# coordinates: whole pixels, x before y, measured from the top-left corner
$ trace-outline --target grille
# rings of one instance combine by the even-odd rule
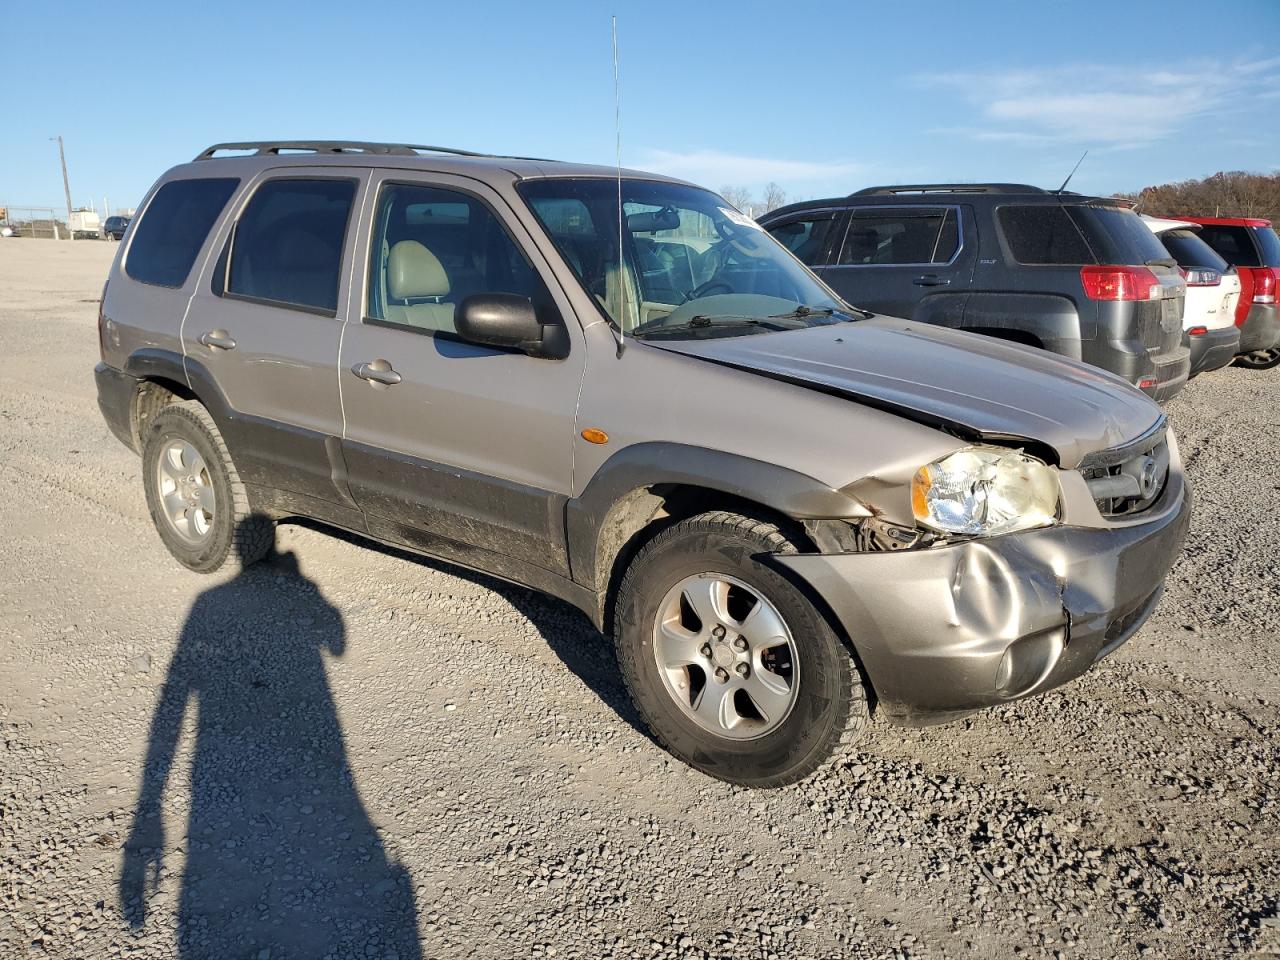
[[[1133,442],[1086,456],[1079,466],[1099,510],[1104,517],[1117,518],[1128,517],[1146,510],[1159,498],[1167,482],[1169,467],[1169,453],[1166,435],[1166,423],[1163,416],[1154,428]]]

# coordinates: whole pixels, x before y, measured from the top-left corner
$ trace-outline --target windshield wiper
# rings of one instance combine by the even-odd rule
[[[768,319],[801,319],[818,316],[829,316],[834,313],[834,309],[825,307],[817,308],[801,304],[791,311],[786,313],[774,315],[770,315]]]
[[[786,315],[779,315],[775,317],[763,317],[743,315],[723,314],[711,315],[707,314],[700,314],[692,317],[684,323],[666,327],[665,329],[695,329],[716,326],[749,325],[765,326],[774,329],[780,330],[791,329],[786,324],[771,322],[775,320],[796,319]]]
[[[804,319],[812,317],[821,317],[830,316],[836,313],[836,309],[823,307],[812,307],[805,305],[800,305],[794,310],[786,314],[771,315],[771,319]],[[870,319],[875,316],[874,312],[844,303],[840,309],[841,313],[859,314],[862,319]]]
[[[681,323],[669,325],[657,324],[648,329],[637,329],[632,336],[642,339],[651,336],[660,335],[675,331],[702,329],[723,326],[756,326],[776,330],[796,329],[794,325],[784,324],[773,319],[741,315],[723,314],[714,315],[698,314]]]

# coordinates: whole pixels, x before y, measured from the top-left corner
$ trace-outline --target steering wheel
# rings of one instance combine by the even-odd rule
[[[727,280],[713,278],[699,285],[685,294],[682,302],[686,303],[710,295],[713,291],[720,290],[726,293],[731,294],[735,292],[733,287]]]

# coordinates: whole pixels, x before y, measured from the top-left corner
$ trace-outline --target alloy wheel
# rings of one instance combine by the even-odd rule
[[[164,517],[173,530],[188,543],[197,544],[207,539],[213,527],[217,507],[215,493],[205,460],[192,444],[184,439],[173,439],[165,444],[156,463],[156,481]]]
[[[660,604],[653,631],[653,654],[666,691],[685,714],[710,733],[733,740],[755,739],[773,731],[787,718],[797,698],[799,674],[795,645],[787,624],[775,606],[757,590],[739,580],[722,574],[707,573],[686,577],[670,589]]]

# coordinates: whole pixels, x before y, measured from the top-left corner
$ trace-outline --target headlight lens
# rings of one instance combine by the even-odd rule
[[[1056,520],[1059,486],[1055,470],[1039,460],[1016,451],[998,447],[974,446],[956,452],[919,469],[912,482],[912,507],[916,520],[922,525],[939,532],[986,536],[1054,524]]]

